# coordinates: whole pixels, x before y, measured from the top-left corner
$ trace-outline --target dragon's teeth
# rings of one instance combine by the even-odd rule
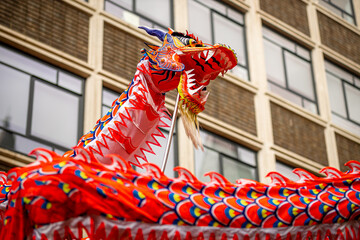
[[[196,74],[188,74],[188,78],[190,79]]]
[[[177,49],[175,50],[174,50],[176,54],[181,55],[183,54],[183,52]]]
[[[198,57],[200,60],[201,56],[201,52],[198,53]]]
[[[191,69],[187,71],[186,72],[187,76],[188,75],[195,69]]]
[[[208,54],[206,58],[206,62],[207,61],[214,55],[215,51],[214,50],[210,50],[209,49]]]
[[[207,57],[208,53],[208,51],[206,50],[204,51],[203,52],[204,56]]]

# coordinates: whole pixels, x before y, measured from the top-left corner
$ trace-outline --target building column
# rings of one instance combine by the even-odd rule
[[[319,113],[321,118],[326,121],[326,126],[324,131],[328,161],[328,165],[339,169],[339,163],[336,144],[335,134],[334,130],[331,126],[331,108],[329,100],[325,68],[324,54],[322,49],[320,48],[321,44],[321,40],[318,21],[316,7],[314,3],[318,0],[311,0],[309,4],[307,9],[311,39],[315,42],[315,46],[313,50],[312,49],[313,69],[315,82],[318,99]]]
[[[254,1],[249,1],[250,8],[245,17],[247,28],[246,28],[249,62],[249,68],[251,80],[258,88],[258,90],[255,99],[256,123],[258,136],[263,143],[262,149],[258,153],[258,164],[259,182],[269,182],[269,179],[265,178],[267,173],[275,170],[275,162],[276,164],[275,154],[272,148],[273,144],[271,115],[270,100],[267,94],[267,84],[265,60],[262,33],[262,22],[261,17],[258,13],[260,6],[259,0]]]

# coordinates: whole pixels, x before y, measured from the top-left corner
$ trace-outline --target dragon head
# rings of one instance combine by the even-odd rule
[[[171,28],[167,33],[158,29],[152,29],[145,27],[138,27],[145,30],[149,35],[156,36],[163,44],[160,46],[145,44],[151,49],[147,50],[142,50],[144,57],[149,60],[152,78],[152,84],[158,91],[163,93],[171,90],[177,88],[180,96],[180,110],[182,114],[187,135],[191,138],[196,147],[202,147],[199,135],[197,118],[197,114],[203,111],[208,95],[206,86],[221,73],[223,74],[237,65],[237,59],[235,53],[231,48],[222,44],[209,45],[204,43],[192,34],[187,33],[174,32]]]

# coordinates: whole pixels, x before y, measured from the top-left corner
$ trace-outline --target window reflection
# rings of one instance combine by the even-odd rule
[[[312,70],[312,65],[310,55],[310,51],[284,37],[268,28],[263,27],[263,37],[265,56],[266,70],[269,90],[296,104],[301,106],[311,112],[316,114],[318,113],[317,100]]]
[[[79,98],[75,95],[54,87],[50,85],[36,80],[34,87],[34,92],[33,109],[31,123],[31,135],[48,140],[48,141],[55,142],[63,146],[70,144],[75,145],[78,138],[78,128],[77,124],[79,121],[78,111],[79,113]],[[63,116],[65,117],[58,117]]]
[[[358,77],[351,73],[328,61],[325,61],[326,73],[327,82],[329,95],[332,114],[332,121],[342,127],[355,134],[360,135],[360,110],[359,106],[360,98],[360,87],[358,84]]]
[[[215,171],[225,176],[230,182],[235,183],[236,180],[242,178],[257,180],[257,168],[256,153],[249,149],[211,133],[205,131],[201,131],[201,137],[204,147],[204,151],[199,150],[195,150],[195,167],[196,177],[201,181],[207,182],[210,180],[204,174],[211,171]]]
[[[26,134],[26,128],[28,111],[29,95],[30,79],[30,75],[24,73],[2,63],[0,63],[0,126],[10,130],[18,132],[22,134]]]
[[[352,0],[320,0],[319,3],[324,6],[337,15],[344,19],[350,23],[355,25],[356,24],[354,12],[353,8],[353,4]]]
[[[146,0],[133,0],[129,1],[123,0],[104,0],[104,10],[115,16],[120,18],[127,22],[136,26],[143,25],[154,28],[160,28],[165,30],[169,27],[172,27],[172,0],[154,0],[150,1]]]
[[[293,181],[295,181],[299,180],[298,176],[292,172],[294,168],[291,166],[279,161],[276,161],[276,171],[284,176],[289,179]]]
[[[34,148],[41,147],[54,150],[64,151],[75,145],[80,133],[82,129],[82,104],[83,84],[84,80],[72,74],[5,46],[0,46],[0,93],[0,147],[6,148],[27,154]]]

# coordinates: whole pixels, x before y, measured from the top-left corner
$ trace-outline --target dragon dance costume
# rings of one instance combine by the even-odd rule
[[[360,162],[348,161],[349,172],[344,173],[330,167],[324,168],[321,172],[327,176],[321,179],[302,169],[294,170],[300,179],[294,182],[275,172],[269,173],[273,183],[268,185],[251,180],[241,179],[234,184],[218,173],[212,172],[206,174],[211,178],[209,183],[200,182],[192,173],[182,167],[175,167],[180,177],[172,179],[164,175],[157,166],[146,162],[145,152],[153,153],[152,146],[159,146],[158,138],[165,137],[158,128],[167,126],[164,119],[169,117],[164,105],[165,93],[177,87],[180,94],[180,106],[187,133],[193,141],[195,147],[202,147],[198,132],[197,114],[203,110],[207,97],[206,86],[219,75],[236,66],[237,61],[234,53],[228,46],[204,44],[192,34],[175,32],[171,28],[168,32],[142,27],[149,35],[156,36],[162,43],[162,47],[148,44],[149,50],[143,50],[144,56],[139,62],[134,78],[125,92],[116,100],[107,114],[98,121],[93,129],[82,137],[75,148],[62,156],[46,149],[36,149],[30,153],[38,159],[33,163],[23,168],[16,168],[0,175],[0,239],[161,239],[248,239],[265,240],[332,239],[360,239]],[[128,163],[143,167],[148,171],[143,174],[134,171]]]

